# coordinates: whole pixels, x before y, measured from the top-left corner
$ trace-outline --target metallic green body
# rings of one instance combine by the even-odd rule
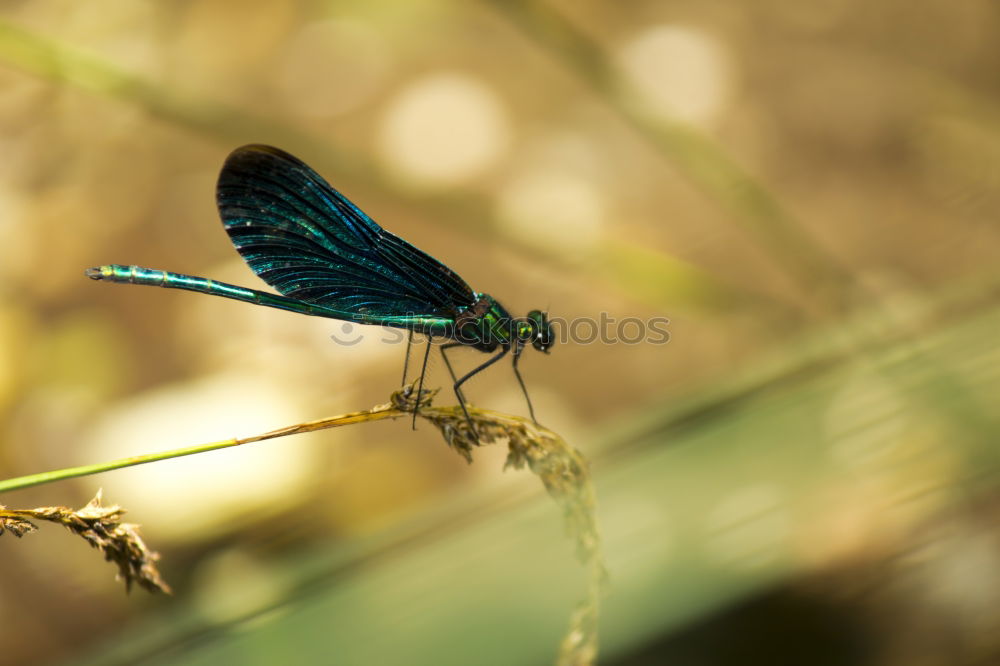
[[[414,316],[367,316],[362,313],[352,313],[302,301],[271,293],[238,286],[206,278],[134,266],[106,265],[86,270],[86,274],[93,279],[112,282],[163,287],[188,290],[303,314],[368,324],[403,328],[435,337],[451,337],[455,322],[451,319]]]

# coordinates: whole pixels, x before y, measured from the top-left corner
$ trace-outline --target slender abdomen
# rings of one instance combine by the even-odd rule
[[[342,312],[279,295],[238,286],[201,277],[145,268],[137,266],[107,265],[86,269],[86,275],[95,280],[189,290],[269,307],[277,308],[309,315],[348,320],[354,319],[350,313]]]
[[[92,279],[120,283],[155,286],[193,291],[302,314],[355,322],[361,324],[389,326],[408,329],[434,336],[445,336],[453,329],[453,320],[441,317],[413,315],[390,315],[374,316],[366,313],[335,309],[276,294],[238,286],[201,277],[150,269],[137,266],[107,265],[86,269],[86,275]]]

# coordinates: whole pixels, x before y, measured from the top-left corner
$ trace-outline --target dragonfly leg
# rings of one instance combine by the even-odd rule
[[[453,368],[447,355],[446,350],[451,348],[465,346],[461,343],[453,342],[451,343],[443,344],[440,349],[442,357],[444,360],[454,385],[458,384],[458,379],[454,372]],[[456,389],[456,396],[460,402],[465,403],[464,394],[461,393],[460,389]]]
[[[472,377],[498,361],[509,352],[509,348],[504,347],[498,353],[459,379],[454,384],[453,389],[462,409],[468,424],[472,432],[478,439],[478,435],[468,411],[466,405],[461,389],[462,384]]]
[[[404,359],[404,366],[402,380],[400,385],[405,387],[411,350],[413,339],[413,330],[408,330],[407,347]]]
[[[416,430],[416,419],[422,397],[423,386],[426,373],[426,369],[430,351],[432,344],[432,339],[428,336],[427,343],[427,347],[422,365],[416,396],[416,402],[414,408],[412,422],[411,426],[413,430]]]
[[[532,421],[537,425],[539,425],[533,409],[533,406],[524,381],[518,368],[518,362],[525,347],[519,345],[515,347],[513,354],[513,361],[512,365],[514,373],[519,383],[526,401]]]

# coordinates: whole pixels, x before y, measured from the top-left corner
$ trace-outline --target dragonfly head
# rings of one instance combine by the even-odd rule
[[[548,353],[555,341],[555,337],[546,312],[538,310],[533,310],[528,313],[526,318],[531,328],[531,335],[530,339],[533,347],[537,350]]]

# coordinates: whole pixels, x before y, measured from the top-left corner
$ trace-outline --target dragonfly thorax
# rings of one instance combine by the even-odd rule
[[[487,294],[476,293],[477,300],[455,318],[454,338],[458,342],[485,352],[491,352],[500,347],[507,349],[511,347],[516,335],[516,322],[501,304]]]
[[[499,348],[509,350],[513,347],[516,352],[529,343],[540,351],[547,352],[554,342],[551,328],[546,313],[536,310],[531,311],[526,318],[520,319],[513,318],[505,308],[488,294],[476,294],[477,298],[476,302],[456,317],[454,335],[456,341],[485,352],[492,352]]]

